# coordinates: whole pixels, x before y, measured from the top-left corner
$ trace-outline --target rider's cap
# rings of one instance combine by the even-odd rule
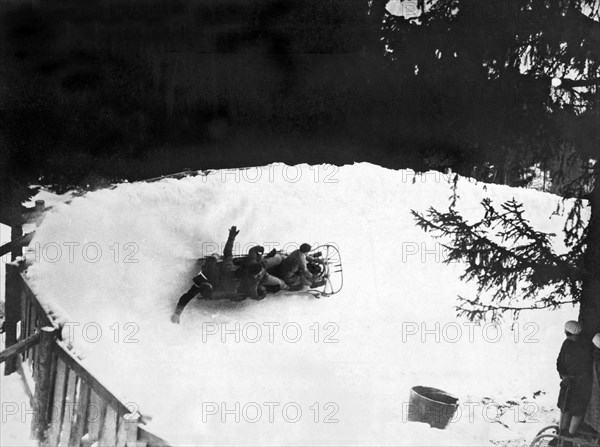
[[[599,349],[600,349],[600,333],[598,333],[593,337],[592,341],[595,346]]]
[[[581,333],[582,331],[582,327],[580,323],[576,321],[572,320],[565,322],[565,328],[564,326],[565,332],[566,332],[573,335],[577,335]]]
[[[311,246],[309,244],[305,243],[302,243],[300,247],[300,251],[304,253],[307,253],[311,251]]]
[[[261,255],[263,254],[265,249],[264,248],[263,246],[258,245],[253,247],[249,250],[249,253],[254,252],[260,253]]]

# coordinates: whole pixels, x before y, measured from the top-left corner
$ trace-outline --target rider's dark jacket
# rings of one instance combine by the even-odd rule
[[[592,356],[591,343],[581,340],[575,341],[567,338],[563,343],[557,361],[557,369],[562,380],[557,406],[564,412],[568,412],[575,416],[583,416],[591,396],[592,380]]]
[[[225,299],[238,299],[239,297],[246,296],[252,298],[256,298],[257,294],[257,288],[255,282],[250,279],[244,278],[245,274],[244,269],[233,264],[233,246],[235,238],[235,233],[230,233],[223,252],[223,258],[220,262],[213,256],[207,258],[200,273],[193,278],[193,285],[185,294],[180,297],[176,307],[175,314],[180,315],[185,307],[193,298],[199,294],[199,287],[204,282],[209,282],[213,288],[212,300]]]

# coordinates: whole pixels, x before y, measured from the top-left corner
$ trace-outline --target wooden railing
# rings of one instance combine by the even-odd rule
[[[24,246],[29,244],[33,238],[35,231],[26,234],[0,247],[0,256],[3,256],[8,253],[14,252],[21,249]]]
[[[60,326],[45,310],[29,287],[18,264],[6,264],[6,320],[4,325],[6,334],[6,350],[0,353],[0,362],[6,362],[5,375],[18,371],[28,387],[34,414],[32,425],[32,436],[38,439],[42,445],[87,447],[96,442],[99,447],[109,446],[136,447],[167,447],[168,443],[139,426],[143,422],[140,413],[124,404],[92,375],[60,338]]]

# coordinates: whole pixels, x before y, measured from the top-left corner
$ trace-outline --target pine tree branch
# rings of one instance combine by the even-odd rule
[[[581,285],[585,275],[582,268],[583,252],[582,232],[576,229],[570,236],[574,243],[568,253],[559,256],[552,248],[552,238],[555,234],[536,231],[524,216],[523,206],[514,199],[501,204],[501,212],[496,210],[489,199],[483,199],[482,204],[485,211],[484,217],[471,225],[454,209],[455,203],[450,196],[451,208],[446,214],[430,207],[425,215],[411,211],[419,227],[432,234],[434,238],[451,237],[453,242],[443,245],[448,252],[445,263],[460,261],[466,262],[467,266],[460,279],[477,283],[476,299],[469,300],[459,297],[463,304],[457,307],[459,315],[465,315],[472,320],[486,317],[490,312],[495,320],[504,312],[511,312],[516,316],[521,310],[555,308],[561,305],[578,302],[581,296]],[[581,228],[580,208],[570,211],[574,228]],[[525,302],[535,300],[536,305],[520,306],[512,303],[517,300]],[[490,292],[489,303],[483,303],[480,298]],[[501,242],[494,241],[489,235],[491,231]],[[572,300],[556,298],[570,296]]]
[[[502,315],[507,312],[511,312],[514,319],[518,318],[520,312],[534,310],[555,309],[561,306],[569,304],[575,304],[579,301],[573,300],[550,302],[540,301],[544,304],[539,305],[535,304],[530,306],[519,306],[499,305],[483,304],[477,299],[471,300],[458,296],[458,301],[464,303],[456,306],[455,307],[458,316],[465,316],[471,321],[488,321],[488,314],[492,314],[489,319],[493,322],[502,319]]]
[[[471,245],[481,249],[486,248],[490,250],[498,252],[507,257],[515,260],[518,264],[518,270],[529,268],[533,269],[548,266],[548,263],[534,262],[510,248],[505,247],[476,232],[476,228],[482,224],[481,221],[476,224],[470,226],[464,222],[460,216],[455,213],[451,213],[443,214],[432,208],[428,210],[430,221],[423,216],[414,210],[410,211],[417,220],[417,225],[428,232],[437,231],[442,234],[433,236],[437,238],[450,235],[468,234],[473,238]],[[562,260],[552,253],[552,260],[560,264],[563,268],[572,267]],[[467,255],[461,252],[460,257],[449,256],[444,262],[449,263],[460,260]],[[452,223],[456,229],[449,228],[447,216],[453,215],[455,222]],[[445,245],[443,246],[451,251],[456,249],[456,247]],[[569,269],[570,273],[576,273],[577,269]],[[436,224],[435,221],[440,221],[444,224]]]
[[[547,302],[541,301],[543,304],[539,305],[523,306],[511,306],[499,305],[483,304],[478,302],[474,304],[473,300],[469,300],[459,296],[458,299],[471,305],[479,307],[481,311],[487,312],[488,311],[518,311],[518,312],[530,310],[539,310],[559,307],[563,305],[570,304],[575,304],[579,301],[572,300]],[[465,309],[461,306],[454,307],[458,310],[463,310]]]

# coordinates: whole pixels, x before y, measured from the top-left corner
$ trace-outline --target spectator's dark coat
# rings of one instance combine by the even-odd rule
[[[590,342],[576,341],[566,339],[563,343],[557,361],[557,369],[562,379],[557,406],[564,412],[568,412],[575,416],[584,416],[588,403],[591,397],[592,387],[592,352]]]

